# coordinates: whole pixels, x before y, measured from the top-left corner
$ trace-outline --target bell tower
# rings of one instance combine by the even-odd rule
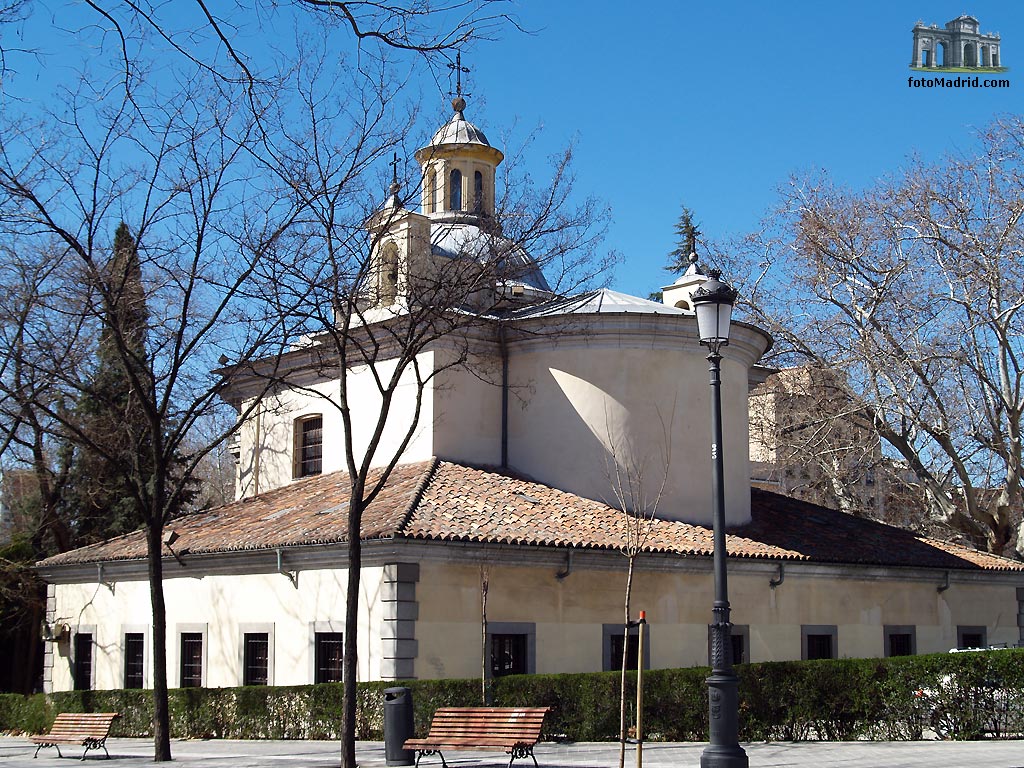
[[[493,219],[495,208],[495,170],[505,157],[499,150],[491,146],[483,132],[464,117],[466,101],[461,94],[451,101],[454,114],[435,134],[428,145],[418,150],[415,155],[423,175],[421,213],[435,222],[454,222],[481,225]]]
[[[366,224],[371,234],[371,254],[366,293],[369,306],[387,307],[405,304],[410,288],[409,275],[421,271],[430,251],[430,222],[428,218],[414,211],[406,209],[399,196],[400,188],[397,178],[397,153],[392,161],[393,175],[389,189],[390,195],[382,208],[373,214]]]

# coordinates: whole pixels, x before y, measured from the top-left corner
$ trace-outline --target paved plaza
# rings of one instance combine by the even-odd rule
[[[990,768],[1024,768],[1024,741],[943,742],[926,741],[918,742],[821,742],[745,744],[751,768],[970,768],[978,764]],[[338,742],[292,741],[175,740],[171,745],[175,765],[199,768],[268,768],[280,766],[334,766],[339,764]],[[544,744],[537,746],[536,755],[540,768],[615,768],[618,758],[617,745],[610,743]],[[75,765],[83,751],[77,747],[61,748],[66,760],[60,761],[54,749],[41,750],[38,760],[33,760],[34,746],[26,738],[0,737],[0,766],[6,768],[44,768],[48,765]],[[690,743],[648,743],[643,750],[645,768],[697,768],[705,745]],[[152,765],[152,742],[140,739],[109,739],[110,768],[139,768]],[[504,768],[508,762],[498,753],[450,752],[445,758],[453,768]],[[384,750],[381,742],[359,742],[356,749],[360,766],[386,766]],[[440,766],[440,761],[435,757],[423,759],[421,768]],[[88,760],[105,762],[102,750],[90,753]],[[635,767],[635,754],[631,746],[627,754],[627,767]],[[533,768],[529,759],[516,761],[518,768]]]

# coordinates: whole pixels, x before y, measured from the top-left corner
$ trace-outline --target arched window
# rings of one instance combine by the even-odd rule
[[[379,303],[387,305],[393,304],[397,298],[398,290],[399,266],[399,256],[397,244],[389,242],[383,246],[380,261],[379,290]]]
[[[473,209],[475,213],[482,213],[484,209],[484,191],[483,174],[480,170],[474,172],[474,194]]]
[[[435,213],[436,207],[436,171],[431,167],[427,172],[425,183],[424,196],[424,207],[426,213]]]
[[[294,423],[293,474],[296,478],[318,475],[322,473],[323,440],[322,414],[314,414],[297,418]]]
[[[450,173],[449,188],[449,210],[458,211],[462,210],[462,175],[461,171],[457,169],[453,169]]]

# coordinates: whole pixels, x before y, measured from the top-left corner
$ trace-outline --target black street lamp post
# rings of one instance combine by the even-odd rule
[[[738,679],[733,670],[730,613],[727,583],[722,436],[721,381],[721,348],[728,345],[732,310],[738,292],[720,280],[720,273],[712,270],[709,278],[692,296],[697,319],[700,342],[709,348],[710,382],[712,393],[712,460],[714,599],[711,630],[712,670],[707,680],[709,699],[709,744],[701,755],[701,768],[748,768],[748,757],[738,742]]]

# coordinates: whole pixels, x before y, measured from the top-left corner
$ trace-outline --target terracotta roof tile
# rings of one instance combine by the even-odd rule
[[[363,516],[362,537],[366,539],[400,536],[423,539],[608,549],[620,548],[628,532],[624,514],[608,505],[546,486],[501,470],[474,468],[441,460],[397,466],[387,486]],[[732,557],[864,565],[1024,571],[1024,563],[975,551],[959,545],[920,537],[912,533],[755,488],[752,492],[752,522],[727,534],[727,550]],[[194,554],[266,549],[312,544],[327,544],[345,541],[348,480],[343,472],[309,479],[210,511],[177,519],[168,526],[180,535],[174,550]],[[710,528],[686,523],[657,520],[650,522],[643,550],[710,557],[713,545]],[[144,558],[145,538],[140,532],[47,559],[42,566]]]
[[[174,519],[165,528],[179,534],[172,548],[179,554],[202,554],[269,549],[302,545],[318,545],[342,542],[347,539],[348,475],[342,471],[301,480],[257,496],[230,503],[219,508]],[[372,539],[392,536],[407,516],[436,462],[429,461],[397,466],[385,488],[364,514],[361,527],[361,539]],[[141,530],[114,539],[50,557],[38,564],[44,566],[146,558],[146,538]],[[371,473],[371,480],[380,474]]]
[[[506,473],[442,462],[402,533],[417,538],[618,549],[626,537],[626,520],[618,509]],[[874,565],[997,570],[1024,570],[1024,563],[983,553],[956,544],[920,537],[913,533],[758,489],[752,489],[752,523],[730,530],[725,540],[731,557]],[[707,556],[714,552],[711,528],[682,522],[652,520],[642,546],[645,551]]]

